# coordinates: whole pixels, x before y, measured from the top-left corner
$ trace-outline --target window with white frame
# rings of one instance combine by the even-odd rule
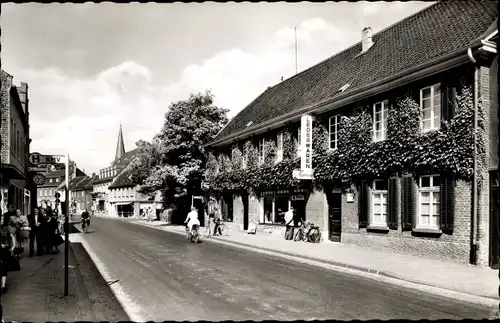
[[[260,164],[264,163],[265,156],[265,152],[264,148],[265,144],[265,140],[264,139],[260,139],[259,142],[258,150],[259,156],[259,162]]]
[[[279,133],[277,136],[277,145],[276,158],[276,162],[281,162],[283,159],[283,133]]]
[[[388,180],[374,180],[372,190],[372,210],[371,215],[372,215],[371,219],[370,224],[375,225],[387,225],[387,217],[388,209],[387,205],[388,185]]]
[[[270,224],[274,223],[274,200],[273,196],[265,196],[263,197],[262,197],[260,203],[261,201],[262,211],[261,216],[260,223],[266,224]]]
[[[388,100],[378,102],[373,105],[373,117],[374,115],[373,124],[373,135],[374,133],[373,141],[376,142],[385,140],[387,137],[387,123],[389,108]]]
[[[420,97],[421,119],[421,126],[423,131],[427,131],[439,128],[441,119],[441,94],[440,83],[427,87],[420,90]]]
[[[288,196],[265,196],[259,199],[261,210],[259,218],[259,222],[262,224],[285,224],[285,219],[284,221],[285,214],[288,210],[290,206],[290,201]]]
[[[427,175],[420,177],[419,187],[418,220],[418,227],[439,228],[440,220],[439,218],[440,214],[440,175]]]
[[[339,132],[341,118],[340,115],[336,115],[329,118],[329,148],[332,149],[336,149],[338,145],[338,130]]]

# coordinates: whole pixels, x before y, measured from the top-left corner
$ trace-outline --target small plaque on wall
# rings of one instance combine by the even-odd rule
[[[346,195],[346,199],[348,203],[353,203],[354,201],[354,194],[352,193],[347,193]]]

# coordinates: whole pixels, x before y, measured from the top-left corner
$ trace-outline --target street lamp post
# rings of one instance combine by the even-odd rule
[[[69,185],[69,153],[66,157],[65,174],[65,183],[66,181],[65,190],[66,201],[65,212],[65,223],[64,227],[65,239],[65,259],[64,280],[64,295],[68,297],[69,291],[68,292],[69,286],[69,212],[70,208]]]

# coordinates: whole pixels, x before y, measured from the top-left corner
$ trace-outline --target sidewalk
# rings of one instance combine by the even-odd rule
[[[64,243],[58,254],[28,257],[26,251],[24,256],[20,261],[22,271],[9,273],[7,280],[7,293],[2,296],[3,312],[5,321],[41,322],[78,321],[106,321],[129,320],[115,299],[104,281],[100,281],[93,277],[87,263],[80,253],[76,258],[74,248],[79,246],[70,245],[69,256],[69,295],[64,297]],[[95,299],[105,297],[104,305],[102,300]]]
[[[229,232],[229,236],[223,237],[214,237],[208,238],[218,242],[226,242],[236,245],[241,245],[268,251],[272,251],[348,268],[364,271],[423,285],[432,286],[477,296],[498,299],[498,287],[500,283],[497,270],[470,265],[425,258],[402,254],[379,252],[339,243],[325,242],[317,244],[289,241],[275,235],[258,233],[253,235],[234,230]],[[157,227],[163,230],[181,234],[185,234],[184,226],[165,225],[165,222],[155,221],[150,222],[142,220],[134,220],[139,224]]]

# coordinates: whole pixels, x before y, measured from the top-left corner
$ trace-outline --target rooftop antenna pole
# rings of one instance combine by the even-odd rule
[[[297,29],[295,26],[294,30],[295,28],[295,64],[296,74],[298,73],[297,56]]]

